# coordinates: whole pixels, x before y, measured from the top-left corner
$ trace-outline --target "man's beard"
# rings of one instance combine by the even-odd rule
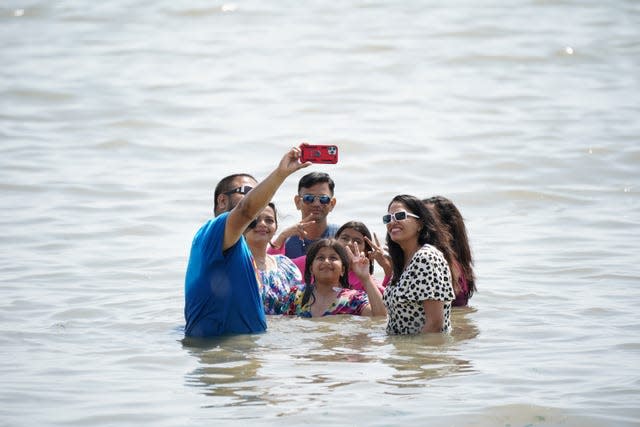
[[[239,200],[236,202],[235,202],[230,199],[229,201],[229,205],[226,211],[228,212],[232,210],[236,206],[239,204],[240,200]]]

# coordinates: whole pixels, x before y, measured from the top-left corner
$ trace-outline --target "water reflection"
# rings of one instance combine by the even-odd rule
[[[378,349],[385,336],[383,320],[352,316],[334,316],[330,318],[310,319],[313,333],[307,343],[307,350],[293,355],[299,362],[345,362],[368,363],[377,361],[379,357]]]
[[[285,317],[274,317],[270,319],[268,332],[264,334],[233,336],[207,340],[183,339],[183,348],[198,359],[199,366],[185,377],[188,384],[202,389],[202,393],[216,398],[210,404],[215,407],[281,405],[286,402],[294,404],[313,398],[319,404],[331,394],[342,393],[349,395],[356,389],[374,392],[372,387],[388,394],[409,394],[416,393],[434,379],[473,372],[472,362],[459,357],[461,345],[478,335],[478,330],[471,317],[474,309],[456,309],[453,313],[453,329],[451,335],[387,336],[384,319],[344,316],[319,319],[305,319]]]
[[[477,326],[471,316],[478,310],[473,307],[454,307],[452,310],[452,330],[451,335],[455,340],[456,343],[458,343],[475,338],[479,333]]]
[[[433,379],[473,372],[473,366],[471,361],[463,359],[457,356],[459,346],[478,335],[478,329],[469,316],[476,309],[468,308],[455,308],[452,313],[452,319],[453,329],[450,335],[433,334],[410,336],[388,336],[385,341],[390,345],[390,349],[382,359],[384,363],[394,368],[394,374],[381,381],[385,384],[392,385],[401,389],[418,387]]]
[[[256,391],[255,383],[261,363],[259,359],[254,356],[259,335],[239,335],[205,339],[185,338],[182,342],[185,349],[199,360],[200,366],[188,375],[186,379],[188,385],[202,388],[204,394],[221,398],[221,400],[216,400],[215,406],[226,406],[260,404],[264,404],[262,397]]]

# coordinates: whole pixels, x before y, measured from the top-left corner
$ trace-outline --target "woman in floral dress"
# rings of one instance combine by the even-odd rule
[[[247,243],[252,253],[256,273],[264,306],[265,315],[283,314],[287,308],[287,303],[291,288],[302,283],[301,273],[296,265],[286,256],[279,254],[273,255],[267,253],[267,248],[277,229],[277,212],[274,204],[270,202],[254,221],[250,223],[244,234]]]

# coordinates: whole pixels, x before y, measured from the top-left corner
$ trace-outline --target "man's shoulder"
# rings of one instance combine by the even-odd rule
[[[196,244],[205,244],[205,242],[211,241],[212,238],[217,239],[218,237],[223,235],[227,216],[227,212],[218,216],[209,219],[203,223],[194,236],[193,243]]]
[[[212,218],[207,219],[202,225],[199,230],[211,229],[213,227],[219,226],[220,227],[224,227],[225,224],[228,216],[228,212],[219,215]]]

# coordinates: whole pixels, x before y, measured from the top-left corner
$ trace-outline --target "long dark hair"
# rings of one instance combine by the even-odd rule
[[[469,289],[469,296],[470,298],[476,290],[475,277],[473,266],[473,259],[468,237],[467,231],[463,217],[458,209],[452,201],[442,196],[434,196],[429,198],[423,199],[423,202],[434,207],[439,215],[442,222],[448,229],[452,237],[452,248],[461,267]]]
[[[455,267],[456,257],[450,245],[451,237],[446,227],[442,225],[441,221],[434,215],[431,212],[419,198],[409,195],[397,195],[390,201],[388,208],[393,202],[401,203],[409,212],[419,216],[418,220],[422,225],[418,235],[417,243],[420,247],[426,244],[430,244],[442,252],[449,266],[452,278],[452,285],[457,283],[458,277]],[[392,284],[397,283],[405,267],[405,255],[400,245],[392,240],[387,231],[386,240],[393,267],[393,273]]]
[[[312,298],[311,304],[315,303],[314,289],[316,285],[315,284],[312,277],[311,267],[320,249],[327,247],[333,249],[339,256],[344,267],[344,273],[339,277],[339,282],[342,288],[350,288],[348,281],[348,274],[349,258],[345,248],[339,241],[333,238],[323,238],[325,239],[320,239],[310,245],[306,256],[304,280],[306,285],[301,303],[303,307]]]
[[[335,238],[339,239],[340,234],[347,229],[352,229],[364,235],[370,240],[372,240],[372,236],[370,231],[367,226],[363,223],[359,221],[349,221],[341,226],[335,233]],[[365,239],[364,243],[365,249],[365,254],[368,255],[372,250],[371,245]],[[372,259],[370,259],[370,269],[369,267],[370,274],[374,274],[374,263]]]

